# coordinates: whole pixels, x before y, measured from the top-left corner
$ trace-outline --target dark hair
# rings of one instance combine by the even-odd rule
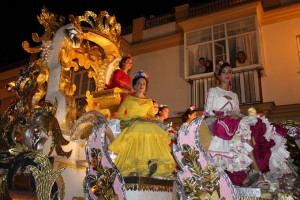
[[[132,81],[132,86],[136,85],[137,81],[141,78],[145,79],[146,83],[146,90],[148,87],[148,81],[146,77],[142,76],[137,76],[139,77],[135,77]]]
[[[157,114],[155,115],[157,116],[161,116],[160,113],[161,112],[165,109],[169,107],[166,105],[160,105],[159,108],[159,110]]]
[[[203,60],[205,61],[204,57],[202,57],[198,59],[200,60],[198,61]]]
[[[187,122],[188,118],[188,115],[191,115],[197,111],[195,110],[193,110],[189,108],[189,109],[186,110],[182,117],[183,121],[183,122]]]
[[[211,60],[206,60],[206,63],[209,62],[211,66],[213,64]]]
[[[241,61],[238,56],[241,52],[245,57],[245,61],[247,58],[247,56],[244,51],[239,51],[237,54],[236,59],[240,64],[241,62]]]
[[[124,68],[124,63],[125,63],[127,59],[131,59],[131,57],[130,56],[127,56],[123,57],[119,63],[119,67],[122,71]]]
[[[241,53],[246,57],[247,57],[247,56],[244,51],[238,51],[237,55]]]
[[[167,105],[162,105],[164,106],[159,106],[159,112],[165,110],[163,109],[167,108],[169,107]]]

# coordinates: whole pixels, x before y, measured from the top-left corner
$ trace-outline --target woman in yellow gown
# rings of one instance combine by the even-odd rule
[[[109,150],[117,154],[117,157],[115,163],[123,176],[127,176],[136,175],[144,177],[149,176],[169,177],[174,172],[176,164],[171,153],[170,145],[171,138],[168,133],[153,122],[154,118],[153,104],[152,100],[147,98],[144,93],[145,93],[148,81],[148,76],[142,71],[139,72],[135,73],[135,77],[132,82],[133,87],[135,91],[135,94],[131,96],[127,96],[121,104],[117,113],[117,117],[122,121],[121,124],[125,126],[120,134],[109,146]],[[127,110],[127,114],[123,113]]]

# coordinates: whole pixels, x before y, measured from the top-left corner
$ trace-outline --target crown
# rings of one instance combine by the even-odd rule
[[[70,22],[80,31],[88,29],[93,32],[106,38],[115,44],[118,48],[120,47],[121,33],[121,26],[116,20],[116,16],[110,16],[107,11],[101,11],[98,17],[94,12],[90,11],[85,11],[84,16],[78,16],[74,17],[74,15],[70,15],[69,18]],[[39,43],[45,41],[50,41],[58,29],[65,24],[65,18],[61,15],[57,20],[57,15],[51,12],[43,5],[40,16],[37,16],[39,22],[45,29],[44,35],[40,36],[36,33],[32,33],[32,38],[34,42]],[[35,47],[30,47],[29,42],[25,41],[21,44],[26,52],[31,53],[36,53],[40,52],[44,49],[42,45]],[[85,21],[90,27],[90,28],[80,25]]]
[[[76,28],[80,30],[87,28],[82,26],[82,22],[84,22],[90,25],[91,29],[97,33],[105,37],[116,44],[118,46],[120,46],[121,32],[121,26],[118,22],[117,24],[116,18],[114,15],[110,16],[107,11],[101,11],[99,15],[97,16],[94,12],[90,11],[85,11],[84,15],[75,17],[72,15],[69,16],[69,20],[73,23]]]
[[[142,70],[138,71],[134,74],[135,79],[136,78],[141,77],[145,77],[148,81],[149,78],[149,75]]]

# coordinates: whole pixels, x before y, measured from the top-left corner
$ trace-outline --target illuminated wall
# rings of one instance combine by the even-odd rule
[[[142,69],[150,75],[149,87],[146,96],[149,98],[153,98],[157,100],[159,104],[167,104],[170,109],[170,117],[179,117],[178,113],[188,108],[190,104],[190,92],[189,85],[183,78],[183,46],[177,46],[135,56],[134,55],[133,62],[133,67],[130,74],[133,75],[136,70]]]
[[[274,101],[275,105],[281,105],[296,104],[300,103],[300,57],[298,54],[296,39],[296,35],[300,35],[300,18],[296,18],[288,20],[269,24],[262,27],[265,56],[265,63],[267,66],[267,75],[261,78],[262,84],[263,102],[270,102]]]

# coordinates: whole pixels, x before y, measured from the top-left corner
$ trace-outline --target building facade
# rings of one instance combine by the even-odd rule
[[[227,1],[212,1],[206,4],[196,5],[185,4],[175,7],[172,12],[148,19],[143,17],[134,20],[131,27],[123,27],[123,33],[121,43],[121,52],[125,55],[130,53],[133,57],[133,67],[130,73],[131,77],[134,72],[141,69],[148,73],[150,77],[149,87],[147,91],[147,96],[156,100],[161,104],[167,104],[170,109],[170,118],[176,121],[176,117],[180,121],[180,113],[184,112],[191,104],[195,105],[199,113],[202,114],[205,102],[205,98],[210,87],[217,86],[212,72],[219,60],[226,60],[230,62],[233,68],[234,77],[232,87],[233,91],[238,94],[242,112],[246,113],[248,107],[254,107],[263,112],[271,119],[277,122],[287,119],[300,120],[300,37],[300,3],[288,1]],[[22,66],[1,73],[0,78],[1,82],[0,87],[1,113],[5,111],[14,95],[6,91],[5,85],[11,81],[16,80]],[[82,102],[86,90],[93,90],[94,86],[93,80],[88,77],[86,71],[82,70],[73,74],[73,82],[78,88],[76,95],[78,107],[86,104]],[[198,71],[200,57],[211,61],[212,71],[202,72]],[[244,52],[247,58],[244,64],[237,64],[236,59],[240,51]]]
[[[132,34],[123,35],[124,40],[121,44],[122,51],[133,54],[133,67],[132,72],[141,69],[150,74],[150,84],[146,95],[159,101],[157,102],[169,105],[171,117],[179,117],[178,113],[182,112],[192,104],[201,112],[204,107],[206,94],[210,87],[214,87],[216,83],[213,76],[213,72],[201,73],[196,72],[200,57],[212,61],[213,69],[219,60],[226,60],[231,63],[234,75],[232,89],[238,94],[242,111],[246,114],[247,109],[252,106],[263,112],[276,122],[290,118],[299,121],[300,88],[299,83],[300,77],[300,67],[297,37],[300,32],[299,22],[300,18],[299,3],[284,5],[284,2],[254,1],[229,1],[223,8],[214,1],[206,7],[195,8],[187,4],[176,7],[174,15],[168,14],[168,20],[160,16],[160,20],[169,22],[158,26],[148,28],[149,20],[143,17],[133,21]],[[235,64],[239,50],[245,52],[247,59],[246,64],[242,65]]]

